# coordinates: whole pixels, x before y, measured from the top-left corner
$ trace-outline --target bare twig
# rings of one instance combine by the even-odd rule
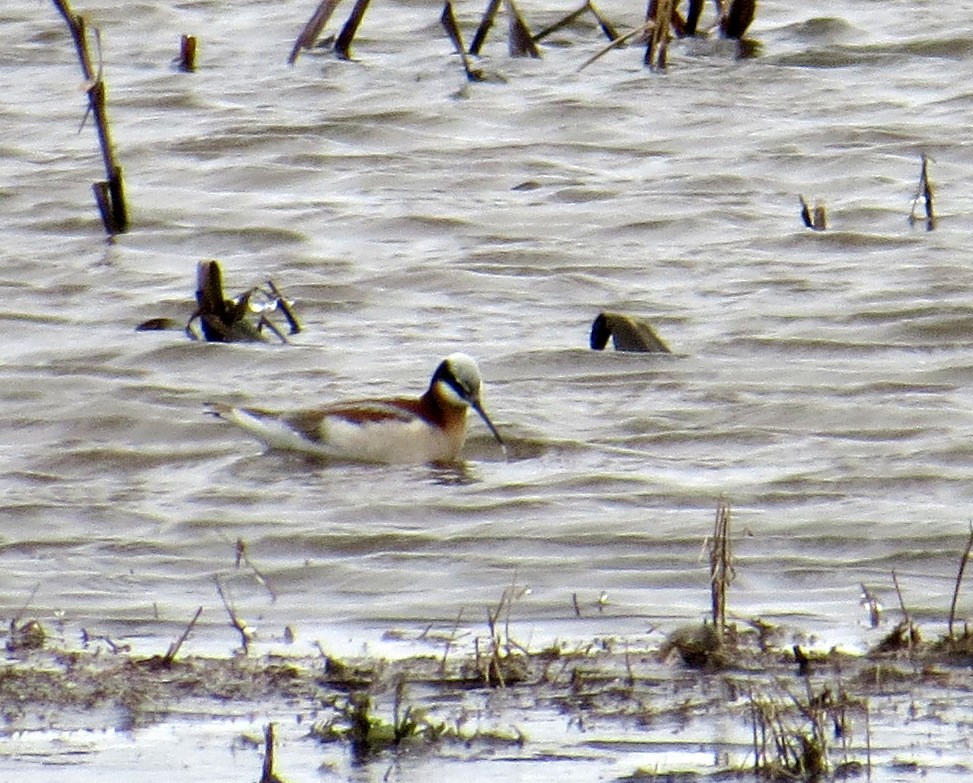
[[[710,543],[710,572],[712,621],[718,639],[722,639],[726,626],[726,604],[728,587],[733,575],[730,545],[730,513],[728,504],[721,500],[718,506],[714,523],[713,539]]]
[[[308,49],[312,47],[332,15],[340,0],[322,0],[311,17],[308,21],[295,41],[287,61],[291,66],[295,63],[302,49]]]
[[[351,43],[360,25],[369,4],[370,0],[356,0],[355,4],[349,17],[338,36],[335,42],[335,50],[342,59],[351,59]]]
[[[162,664],[167,667],[172,664],[176,655],[183,644],[187,639],[192,630],[203,611],[203,607],[200,606],[183,632],[180,636],[168,649],[162,660]]]
[[[969,537],[963,554],[960,563],[955,583],[954,591],[951,603],[948,624],[948,635],[951,640],[954,638],[953,629],[957,604],[964,571],[972,550],[973,550],[973,524],[971,524]]]
[[[450,0],[445,0],[440,21],[448,36],[453,44],[455,52],[460,55],[466,77],[470,82],[481,81],[485,78],[481,70],[473,67],[463,42],[462,35],[456,20]]]
[[[933,187],[929,179],[928,171],[929,158],[924,152],[921,157],[921,167],[919,183],[916,194],[913,199],[909,217],[910,225],[914,225],[919,220],[916,216],[916,210],[921,199],[924,203],[926,219],[926,230],[931,231],[935,229],[936,225],[933,202]]]
[[[247,543],[243,538],[238,538],[235,545],[236,558],[235,559],[235,567],[239,568],[242,561],[253,573],[255,581],[262,587],[266,589],[271,598],[272,602],[276,602],[277,596],[275,591],[271,586],[268,579],[255,565],[249,557]]]
[[[673,0],[649,0],[646,17],[647,32],[646,49],[644,60],[645,65],[655,70],[665,70],[667,66],[667,49],[670,38],[671,22],[673,16],[674,6]]]
[[[544,28],[533,36],[535,44],[560,29],[572,23],[589,11],[589,5],[586,1],[582,6],[571,12],[549,26]]]
[[[463,613],[462,606],[459,611],[452,631],[450,635],[446,640],[444,647],[443,655],[440,666],[441,673],[445,676],[447,658],[452,646],[454,640],[456,639]]]
[[[484,12],[479,26],[470,45],[469,54],[478,57],[488,34],[494,22],[496,15],[499,10],[502,0],[489,0],[487,7]]]
[[[618,36],[608,44],[583,63],[578,69],[578,71],[583,70],[606,54],[614,49],[624,45],[633,39],[644,35],[654,28],[655,21],[647,21],[646,23],[627,32]]]
[[[509,35],[508,46],[509,54],[513,57],[528,57],[536,59],[541,57],[540,52],[530,31],[528,26],[514,0],[505,0],[509,21]]]
[[[214,582],[218,593],[230,619],[231,625],[240,634],[243,654],[246,655],[249,653],[249,647],[251,631],[239,617],[227,597],[218,576],[214,576]]]
[[[896,592],[903,618],[908,624],[910,627],[912,624],[912,620],[905,604],[903,594],[894,568],[891,573],[894,587]]]
[[[106,102],[106,88],[100,73],[95,74],[88,45],[86,26],[82,17],[73,13],[67,0],[54,0],[54,5],[66,21],[77,51],[84,79],[91,84],[87,91],[89,102],[89,110],[94,117],[106,173],[106,181],[94,183],[93,190],[106,232],[110,235],[126,232],[129,228],[128,211],[125,202],[122,170],[116,159],[108,122]]]

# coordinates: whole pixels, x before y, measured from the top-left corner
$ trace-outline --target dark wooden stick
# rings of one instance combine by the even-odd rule
[[[456,52],[460,57],[468,81],[482,81],[484,77],[481,70],[473,67],[463,41],[461,32],[456,21],[450,0],[445,0],[444,7],[441,15],[440,21],[452,43]]]
[[[275,731],[275,727],[274,723],[268,723],[265,729],[265,754],[263,764],[261,777],[258,783],[282,783],[281,779],[274,773]]]
[[[468,53],[474,56],[479,56],[480,52],[488,34],[494,22],[497,13],[500,7],[502,0],[489,0],[487,7],[485,10],[479,26],[475,34]]]
[[[122,170],[116,159],[110,133],[106,104],[106,88],[101,76],[94,71],[87,40],[86,27],[82,17],[72,12],[67,0],[54,0],[55,6],[66,21],[77,51],[82,71],[86,80],[92,83],[88,90],[89,110],[94,117],[106,173],[106,181],[95,184],[95,197],[106,231],[110,235],[126,232],[129,227],[128,210],[125,202]]]
[[[665,70],[667,66],[667,51],[674,5],[673,0],[650,0],[647,10],[646,17],[647,24],[651,24],[646,42],[646,49],[644,60],[646,66],[656,70]]]
[[[335,42],[335,50],[341,58],[346,60],[351,58],[350,49],[352,41],[358,29],[369,4],[370,0],[356,0],[355,4],[349,17]]]
[[[533,39],[535,43],[539,42],[544,38],[575,21],[589,10],[589,5],[587,2],[579,8],[569,13],[565,16],[551,25],[534,34]]]
[[[74,14],[66,0],[54,0],[54,4],[65,20],[72,35],[85,80],[90,81],[94,79],[95,75],[87,45],[85,23],[83,17]]]
[[[238,616],[225,594],[220,581],[218,577],[214,577],[214,581],[218,594],[221,599],[231,621],[231,625],[240,635],[242,643],[242,649],[245,656],[249,653],[250,634],[244,622]]]
[[[610,42],[616,39],[620,36],[615,27],[609,23],[593,3],[589,1],[587,5],[588,9],[596,19],[603,33]]]
[[[180,56],[178,62],[178,70],[189,73],[196,71],[197,39],[194,35],[181,35],[180,48]]]
[[[162,660],[163,665],[170,666],[179,650],[188,637],[203,611],[203,607],[201,605],[197,610],[192,619],[181,635],[169,648]]]
[[[509,17],[509,39],[508,44],[509,52],[512,57],[528,57],[537,59],[541,56],[529,28],[520,11],[513,0],[505,0]]]
[[[332,15],[340,0],[322,0],[311,17],[308,21],[295,41],[287,61],[290,66],[294,64],[301,50],[311,48],[314,44]]]

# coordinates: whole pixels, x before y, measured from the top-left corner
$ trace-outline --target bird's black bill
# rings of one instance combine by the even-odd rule
[[[476,401],[471,401],[472,406],[480,416],[502,448],[506,451],[506,446],[499,432],[481,405]]]

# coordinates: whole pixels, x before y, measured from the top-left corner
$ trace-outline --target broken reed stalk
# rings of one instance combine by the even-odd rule
[[[290,328],[290,334],[297,334],[302,331],[303,327],[294,310],[291,302],[286,299],[275,284],[273,280],[267,280],[266,283],[276,299],[279,308],[284,314]]]
[[[827,224],[827,220],[826,209],[823,203],[817,202],[812,210],[810,206],[803,195],[799,195],[801,207],[801,215],[805,226],[813,230],[822,231],[826,230]]]
[[[756,10],[756,0],[732,0],[728,8],[721,14],[719,23],[721,35],[726,38],[733,39],[741,39],[754,19]]]
[[[468,81],[482,81],[484,77],[482,71],[473,67],[463,41],[461,32],[457,23],[450,0],[445,0],[444,7],[440,19],[441,23],[454,47],[455,52],[460,55],[462,64]]]
[[[907,609],[897,576],[894,568],[891,573],[893,583],[897,596],[904,621],[911,627],[912,623],[911,617]]]
[[[699,19],[703,9],[703,0],[690,0],[686,18],[683,27],[682,35],[691,36],[696,34]]]
[[[926,218],[926,230],[931,231],[935,229],[936,225],[933,203],[933,189],[928,174],[928,168],[929,158],[924,152],[921,157],[921,169],[918,187],[912,203],[909,220],[911,226],[918,222],[916,215],[916,209],[920,200],[924,203]]]
[[[252,571],[255,581],[268,592],[272,603],[276,603],[277,596],[275,591],[266,577],[256,566],[249,557],[247,543],[243,538],[238,538],[235,546],[236,550],[235,567],[239,570],[241,563],[244,564]]]
[[[168,667],[172,664],[179,650],[188,637],[203,611],[203,607],[200,606],[187,626],[181,635],[168,649],[162,660],[162,665]]]
[[[713,536],[710,546],[710,570],[712,621],[717,638],[721,642],[726,628],[726,607],[728,587],[732,577],[732,569],[729,532],[730,528],[730,513],[728,504],[721,501],[718,506],[715,519]]]
[[[351,59],[351,55],[350,50],[352,41],[360,25],[369,4],[370,0],[356,0],[355,4],[349,17],[338,36],[335,42],[335,50],[341,58],[347,60]]]
[[[487,7],[484,12],[479,25],[469,48],[469,54],[475,56],[479,56],[489,31],[493,25],[496,15],[499,10],[502,0],[489,0]]]
[[[607,45],[597,52],[582,64],[578,69],[579,72],[583,70],[609,52],[616,48],[622,46],[634,38],[647,35],[653,28],[655,22],[647,21],[646,23],[623,34],[616,37]]]
[[[644,59],[644,65],[654,70],[665,70],[667,66],[667,49],[670,37],[671,22],[674,10],[674,0],[649,0],[646,16],[646,25],[649,26]]]
[[[265,728],[264,734],[265,744],[265,752],[261,776],[258,783],[284,783],[274,772],[275,732],[275,724],[270,721]]]
[[[462,606],[459,611],[452,631],[450,635],[445,641],[443,655],[440,666],[440,672],[444,677],[446,673],[447,659],[448,655],[451,650],[453,642],[457,637],[459,630],[460,623],[462,619],[463,611]]]
[[[581,7],[569,13],[565,16],[551,25],[534,34],[533,39],[535,43],[539,42],[544,38],[550,35],[560,29],[574,22],[589,10],[589,5],[586,1]]]
[[[178,61],[178,70],[188,73],[195,72],[196,68],[197,46],[197,37],[185,34],[181,36],[180,45],[180,55]]]
[[[238,616],[235,610],[229,601],[223,589],[222,585],[218,576],[214,576],[214,581],[218,594],[221,599],[230,619],[231,625],[241,635],[242,649],[244,655],[248,655],[249,651],[250,632],[246,625]]]
[[[106,232],[111,236],[126,232],[129,227],[128,211],[125,202],[122,170],[116,159],[110,133],[106,104],[106,89],[101,75],[94,72],[88,42],[86,25],[82,16],[73,13],[67,0],[53,0],[55,6],[65,20],[73,39],[85,80],[92,83],[88,89],[89,111],[94,117],[106,173],[106,180],[93,184],[93,190]]]
[[[551,25],[534,34],[533,41],[536,43],[560,29],[574,22],[584,14],[590,12],[599,25],[603,33],[610,42],[619,37],[616,29],[604,17],[590,0]]]
[[[973,525],[971,525],[970,532],[964,552],[961,559],[955,583],[950,609],[948,621],[948,636],[950,640],[954,639],[953,629],[957,604],[964,571],[973,548]]]
[[[529,28],[520,11],[513,0],[505,0],[509,21],[508,47],[510,56],[515,57],[529,57],[538,60],[541,56]]]
[[[287,61],[289,65],[293,65],[302,49],[310,49],[315,43],[332,15],[340,0],[322,0],[296,39]]]
[[[618,33],[616,29],[601,13],[599,9],[597,9],[593,3],[588,2],[587,7],[597,21],[603,33],[610,42],[618,37]]]

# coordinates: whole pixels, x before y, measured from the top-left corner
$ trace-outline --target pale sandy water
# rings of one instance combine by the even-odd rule
[[[577,72],[603,42],[589,25],[558,33],[538,61],[510,60],[499,29],[481,65],[504,80],[468,86],[440,28],[435,3],[377,4],[368,14],[350,63],[310,53],[288,68],[285,55],[314,3],[117,2],[77,4],[101,30],[110,115],[132,209],[132,232],[107,245],[89,191],[102,172],[92,127],[80,128],[85,104],[75,53],[54,7],[37,0],[8,0],[0,12],[0,188],[3,303],[0,582],[4,618],[16,615],[36,587],[30,613],[62,625],[65,642],[78,645],[82,628],[149,652],[164,650],[199,605],[205,612],[186,652],[223,654],[235,644],[212,581],[220,574],[240,611],[269,645],[293,626],[297,652],[409,649],[380,643],[385,632],[453,625],[461,610],[473,626],[512,581],[531,587],[514,611],[522,636],[536,642],[607,634],[657,634],[705,615],[708,599],[702,544],[720,497],[732,504],[739,560],[730,606],[856,649],[872,639],[858,601],[863,581],[894,607],[893,568],[916,618],[933,624],[944,618],[970,519],[973,278],[968,259],[973,182],[969,129],[973,99],[968,3],[761,3],[752,32],[759,56],[737,61],[726,42],[676,42],[666,75],[644,70],[639,49],[622,49]],[[475,354],[487,381],[487,406],[512,447],[505,461],[482,426],[474,422],[465,465],[455,470],[317,464],[271,453],[201,413],[213,398],[290,408],[357,395],[422,391],[438,359],[456,349]],[[220,258],[233,291],[273,277],[296,302],[307,329],[288,347],[192,344],[174,332],[136,333],[133,326],[152,316],[189,317],[197,260]],[[588,324],[602,308],[648,317],[679,355],[664,358],[587,351]],[[931,234],[906,222],[923,152],[930,154],[941,224]],[[799,220],[798,193],[829,205],[830,231],[809,233]],[[200,72],[180,74],[170,64],[184,31],[200,36]],[[232,560],[238,537],[276,593],[276,601]],[[638,23],[644,9],[605,0],[601,8],[621,29]],[[524,2],[523,11],[537,28],[570,8]],[[111,766],[111,749],[93,750],[80,766],[94,777]],[[468,39],[480,6],[461,2],[456,9]],[[225,764],[212,779],[239,779]],[[574,593],[587,615],[574,620]]]

